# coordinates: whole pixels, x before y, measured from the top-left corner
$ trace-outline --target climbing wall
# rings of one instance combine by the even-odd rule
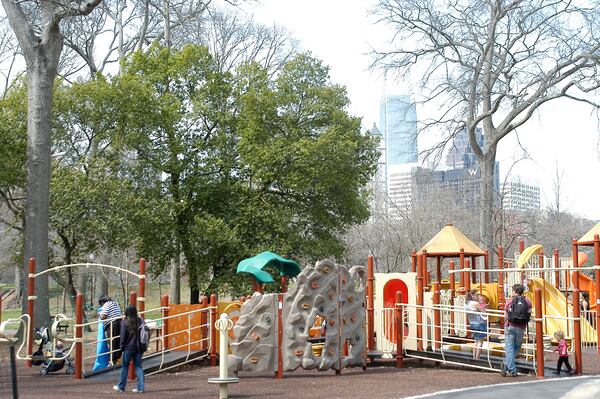
[[[277,362],[277,355],[276,351],[277,343],[277,294],[262,294],[255,292],[253,296],[241,306],[241,315],[233,328],[234,338],[230,345],[231,353],[228,357],[229,370],[234,372],[241,371],[255,371],[276,370]]]
[[[284,294],[282,344],[283,371],[291,371],[297,368],[327,370],[365,364],[365,292],[366,278],[364,266],[356,266],[349,269],[330,260],[325,260],[316,263],[314,267],[306,267],[297,277],[296,283],[291,285],[289,293]],[[277,371],[277,299],[276,294],[263,295],[255,293],[251,300],[242,305],[240,318],[234,328],[235,339],[231,345],[230,370]],[[319,318],[324,318],[326,325],[325,341],[321,344],[309,341],[310,330]]]

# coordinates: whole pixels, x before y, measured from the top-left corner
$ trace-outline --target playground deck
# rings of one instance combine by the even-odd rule
[[[144,373],[147,374],[157,371],[162,366],[163,369],[177,365],[187,360],[189,361],[200,358],[206,355],[206,350],[194,351],[189,354],[189,357],[187,351],[171,351],[164,354],[164,358],[157,354],[144,359],[143,364]],[[88,379],[109,380],[114,381],[118,379],[121,371],[121,365],[111,366],[105,369],[94,372],[85,373],[84,378]]]

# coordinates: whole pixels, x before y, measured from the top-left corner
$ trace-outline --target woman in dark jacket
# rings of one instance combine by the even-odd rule
[[[144,375],[142,367],[142,352],[139,343],[139,332],[142,322],[138,316],[136,307],[131,305],[126,308],[125,317],[121,323],[120,347],[123,355],[122,360],[122,367],[119,384],[112,387],[115,391],[124,392],[127,383],[128,369],[130,362],[133,361],[137,378],[137,387],[131,391],[135,393],[142,393],[144,390]]]

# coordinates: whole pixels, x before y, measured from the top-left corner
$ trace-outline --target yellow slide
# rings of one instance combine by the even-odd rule
[[[546,282],[545,287],[543,280],[538,278],[530,281],[526,296],[534,303],[534,289],[539,287],[542,291],[542,304],[543,310],[547,316],[544,322],[544,334],[552,336],[556,330],[562,330],[567,336],[572,336],[572,328],[567,329],[567,321],[561,318],[567,316],[565,302],[565,297],[555,286],[550,283]],[[582,319],[582,342],[596,342],[596,331],[590,323],[586,319]],[[569,313],[572,313],[573,309],[571,304],[568,304]]]

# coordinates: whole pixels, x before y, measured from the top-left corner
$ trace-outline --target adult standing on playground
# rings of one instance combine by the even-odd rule
[[[112,387],[114,391],[120,392],[124,392],[127,381],[129,365],[133,360],[137,381],[137,387],[131,391],[135,393],[142,393],[144,390],[144,373],[142,367],[142,356],[143,354],[142,341],[140,337],[140,330],[144,327],[143,322],[138,316],[136,307],[130,304],[126,309],[124,318],[121,323],[121,331],[120,344],[123,354],[123,358],[119,384]]]
[[[505,329],[505,359],[501,366],[501,374],[504,376],[510,375],[516,378],[517,372],[515,364],[515,357],[519,354],[521,347],[525,330],[531,316],[532,306],[532,302],[527,298],[523,296],[524,288],[522,284],[515,284],[512,288],[512,297],[507,302],[505,306],[505,318],[506,322]]]
[[[110,342],[109,348],[111,351],[111,358],[114,365],[121,357],[120,342],[119,338],[120,334],[121,321],[114,319],[122,316],[122,312],[118,303],[114,301],[107,295],[102,295],[99,299],[99,304],[101,307],[98,313],[101,320],[107,320],[103,324],[106,339]]]

